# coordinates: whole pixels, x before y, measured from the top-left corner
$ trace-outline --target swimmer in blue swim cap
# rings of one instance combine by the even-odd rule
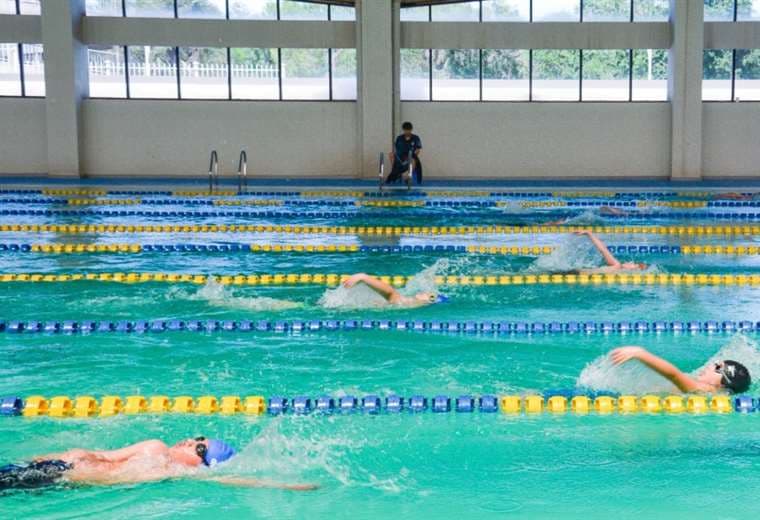
[[[236,454],[235,449],[221,440],[200,436],[181,441],[171,446],[159,440],[147,440],[118,449],[101,451],[78,449],[37,457],[31,462],[0,467],[0,490],[36,488],[64,483],[106,485],[145,483],[178,478],[190,478],[243,487],[267,487],[294,490],[312,490],[318,486],[310,484],[287,484],[227,475],[216,475],[206,469],[226,462]]]
[[[387,302],[393,305],[401,307],[416,307],[439,303],[444,303],[449,301],[448,297],[441,294],[430,292],[419,292],[412,296],[404,296],[391,285],[373,276],[363,273],[358,273],[349,277],[343,282],[343,286],[350,289],[359,283],[363,283],[385,298]]]

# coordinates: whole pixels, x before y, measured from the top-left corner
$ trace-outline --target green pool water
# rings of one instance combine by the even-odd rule
[[[25,460],[34,455],[74,447],[109,449],[155,436],[170,443],[194,435],[225,438],[241,453],[215,472],[284,481],[318,483],[320,489],[307,493],[237,488],[195,481],[171,481],[134,486],[58,488],[0,495],[0,516],[6,518],[386,518],[746,518],[760,511],[755,498],[760,457],[760,415],[606,415],[403,414],[257,417],[246,416],[148,415],[95,419],[3,418],[0,422],[0,463]],[[666,392],[668,387],[635,366],[612,369],[603,357],[611,348],[638,343],[692,372],[716,356],[739,358],[760,375],[760,355],[754,334],[469,335],[362,330],[289,334],[250,332],[58,335],[0,333],[0,393],[22,395],[284,395],[399,395],[523,394],[579,385],[629,392]],[[760,289],[736,287],[624,287],[538,286],[441,288],[452,299],[448,304],[409,310],[378,308],[369,293],[346,293],[320,287],[244,287],[79,282],[38,284],[0,283],[1,320],[278,319],[500,320],[513,321],[757,320]],[[583,240],[567,235],[446,237],[453,244],[560,245],[561,251],[546,259],[436,254],[346,254],[342,255],[157,253],[137,255],[47,255],[0,252],[0,272],[44,273],[126,271],[215,273],[316,272],[418,275],[417,287],[430,288],[431,274],[496,274],[571,268],[594,263],[594,257]],[[757,273],[759,261],[753,257],[648,255],[640,257],[660,272]],[[219,243],[230,240],[229,235],[69,235],[1,233],[0,242],[66,242]],[[364,243],[360,237],[250,235],[234,236],[234,242],[283,243]],[[604,238],[610,243],[677,244],[671,237],[631,235]],[[441,238],[401,237],[395,244],[436,244]],[[754,237],[742,236],[701,242],[753,244]],[[457,212],[429,220],[455,226]],[[25,217],[25,222],[55,222],[50,218]],[[3,216],[0,223],[22,221]]]

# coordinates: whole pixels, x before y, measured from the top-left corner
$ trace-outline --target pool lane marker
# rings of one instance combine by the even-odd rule
[[[750,395],[733,396],[673,395],[618,395],[580,394],[573,390],[548,391],[542,395],[462,395],[454,397],[444,394],[439,394],[429,398],[422,395],[403,396],[389,395],[384,398],[374,394],[359,397],[351,395],[336,397],[325,395],[314,397],[302,395],[291,398],[278,396],[266,397],[259,395],[225,395],[219,398],[213,395],[206,395],[196,398],[185,395],[171,398],[166,395],[143,396],[139,395],[126,396],[106,395],[99,400],[87,394],[73,399],[65,395],[55,396],[49,399],[38,394],[24,399],[18,396],[8,396],[0,399],[0,415],[11,416],[65,418],[102,418],[123,415],[193,414],[200,415],[304,415],[309,414],[324,415],[421,413],[425,412],[440,413],[500,413],[512,415],[562,414],[566,413],[607,415],[618,414],[704,414],[755,413],[758,408],[758,401]]]
[[[493,337],[521,335],[630,334],[644,334],[749,333],[760,332],[760,321],[743,320],[739,321],[694,320],[690,321],[671,321],[655,320],[536,322],[497,320],[478,321],[472,320],[402,320],[352,319],[272,320],[156,319],[114,320],[20,320],[0,321],[0,334],[62,334],[66,335],[102,333],[115,334],[136,334],[174,332],[207,334],[240,332],[249,333],[300,334],[362,331],[434,333],[489,336]]]
[[[0,225],[0,232],[79,234],[108,233],[253,233],[306,234],[326,234],[376,236],[501,235],[559,234],[572,233],[583,230],[591,230],[599,234],[627,234],[701,237],[712,236],[749,236],[760,235],[760,225],[749,224],[739,225],[599,226],[582,226],[528,225],[522,226],[504,225],[456,226],[401,226],[385,225],[379,226],[309,225],[234,224],[38,224],[6,223]]]
[[[341,253],[399,254],[408,253],[463,253],[483,255],[537,256],[551,254],[555,249],[550,246],[513,246],[440,244],[434,245],[374,246],[347,244],[249,244],[242,243],[202,244],[183,243],[171,244],[115,243],[31,243],[0,243],[0,252],[28,252],[52,254],[78,254],[89,253],[134,254],[157,252],[208,253],[248,252],[259,253],[308,253],[312,254]],[[654,245],[613,245],[607,246],[612,253],[636,255],[715,255],[754,256],[760,254],[760,246],[750,245],[737,245],[707,244],[703,245],[660,246]]]
[[[439,286],[535,286],[558,285],[626,286],[630,285],[663,286],[727,286],[760,287],[760,274],[678,273],[608,273],[604,274],[556,274],[524,275],[492,274],[435,276],[435,283]],[[49,283],[90,281],[95,282],[110,282],[131,284],[156,282],[174,284],[184,283],[202,285],[212,276],[217,283],[224,285],[249,286],[288,286],[303,285],[336,286],[348,278],[351,274],[323,273],[276,273],[209,275],[196,273],[146,272],[73,272],[52,274],[46,273],[0,273],[0,283]],[[404,287],[416,275],[374,275],[395,287]]]

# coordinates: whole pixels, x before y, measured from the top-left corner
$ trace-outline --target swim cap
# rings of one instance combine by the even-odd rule
[[[751,386],[751,377],[748,370],[745,366],[738,362],[730,360],[724,360],[721,372],[722,373],[721,384],[733,393],[739,393],[744,392]]]
[[[221,463],[229,459],[237,453],[233,448],[222,441],[217,439],[210,439],[208,442],[208,447],[203,462],[205,465],[210,466]]]
[[[438,294],[436,297],[435,303],[446,303],[450,300],[449,299],[447,296],[440,294]]]

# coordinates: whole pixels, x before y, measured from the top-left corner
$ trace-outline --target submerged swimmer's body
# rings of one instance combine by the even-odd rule
[[[363,273],[358,273],[349,277],[343,282],[343,286],[349,289],[361,282],[383,297],[389,304],[400,307],[418,307],[446,301],[445,296],[429,292],[419,292],[412,296],[404,296],[391,285],[373,276]]]
[[[674,384],[677,389],[685,393],[701,392],[708,393],[715,393],[725,391],[732,393],[743,393],[751,386],[751,376],[746,367],[737,361],[729,360],[723,360],[705,368],[695,377],[683,372],[670,362],[651,353],[639,346],[625,346],[615,349],[609,354],[614,365],[618,366],[633,360],[636,360]]]
[[[35,457],[34,461],[24,464],[12,464],[0,468],[0,490],[33,488],[66,482],[79,484],[102,485],[134,484],[180,478],[190,478],[246,487],[269,487],[293,490],[312,490],[317,486],[306,484],[284,484],[234,476],[216,476],[203,473],[205,468],[224,462],[235,455],[235,450],[220,440],[197,437],[181,441],[171,447],[159,440],[147,440],[118,449],[101,451],[78,449]]]

